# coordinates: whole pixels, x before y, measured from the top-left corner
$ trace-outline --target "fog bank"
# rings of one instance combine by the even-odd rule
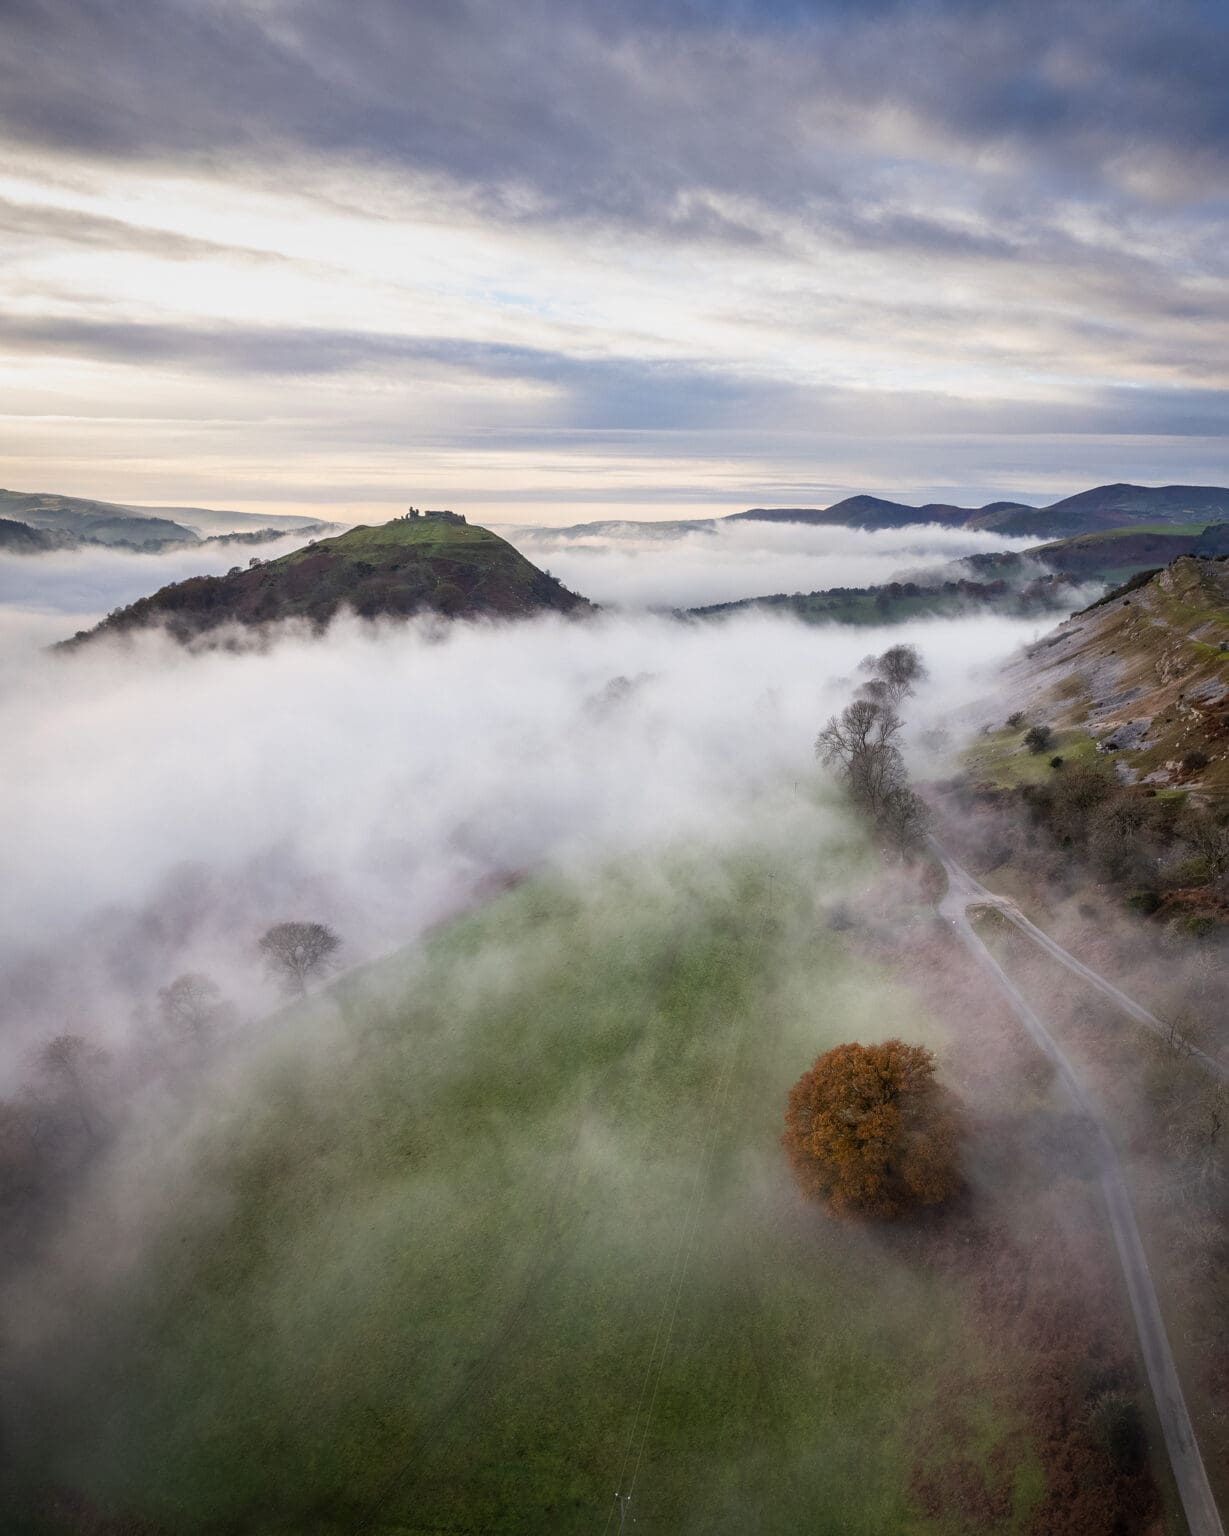
[[[952,573],[942,570],[949,562],[972,554],[1033,547],[1038,541],[933,525],[873,531],[849,528],[749,521],[674,524],[666,531],[635,525],[599,524],[592,533],[567,534],[550,528],[507,528],[501,530],[527,557],[597,603],[632,608],[693,607],[779,593],[807,592],[842,586],[861,587],[901,579],[922,579],[921,572],[948,579]]]
[[[222,969],[255,1009],[273,1000],[260,991],[254,941],[267,924],[286,917],[322,918],[342,931],[350,963],[400,944],[497,881],[551,861],[583,870],[618,852],[691,840],[732,841],[757,793],[788,796],[813,767],[812,740],[825,717],[844,702],[850,676],[864,654],[904,637],[922,646],[934,678],[916,702],[915,720],[948,716],[982,686],[978,676],[1032,633],[1033,624],[997,618],[924,623],[883,632],[810,627],[755,613],[723,626],[688,626],[644,615],[577,624],[552,618],[508,627],[336,624],[323,642],[289,630],[262,651],[188,653],[155,633],[66,655],[33,654],[11,661],[0,681],[0,734],[9,746],[0,769],[0,831],[8,866],[0,907],[0,965],[7,967],[11,1044],[46,1026],[48,1015],[79,1017],[104,1034],[122,1033],[135,1005],[184,968]]]

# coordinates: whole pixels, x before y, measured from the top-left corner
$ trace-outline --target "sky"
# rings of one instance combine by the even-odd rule
[[[0,476],[7,488],[377,521],[413,504],[455,507],[484,522],[566,524],[598,517],[674,518],[767,505],[826,505],[854,491],[972,503],[1009,496],[1040,503],[1102,481],[1222,483],[1229,479],[1229,6],[1185,0],[1040,0],[1027,6],[955,0],[765,0],[349,0],[9,0],[0,13]]]

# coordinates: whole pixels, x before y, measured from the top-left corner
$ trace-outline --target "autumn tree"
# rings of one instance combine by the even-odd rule
[[[336,953],[341,948],[341,940],[328,926],[317,922],[290,921],[277,924],[269,928],[258,942],[269,970],[280,979],[285,989],[293,995],[304,996],[309,981],[322,977],[334,966]]]
[[[790,1092],[782,1142],[803,1192],[837,1214],[894,1218],[917,1206],[938,1204],[953,1193],[959,1181],[960,1117],[954,1099],[937,1081],[931,1051],[893,1039],[877,1045],[844,1044],[820,1056]]]

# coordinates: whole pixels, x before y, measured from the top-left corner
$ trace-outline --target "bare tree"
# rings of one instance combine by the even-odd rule
[[[929,812],[922,798],[906,785],[902,784],[888,794],[878,820],[880,828],[892,847],[903,858],[915,851],[924,840],[929,823]]]
[[[48,1040],[38,1053],[37,1065],[41,1075],[55,1095],[71,1106],[87,1136],[93,1141],[98,1135],[99,1076],[107,1058],[107,1054],[80,1035],[65,1033]]]
[[[889,794],[903,785],[905,779],[903,761],[897,742],[902,726],[900,718],[884,703],[871,699],[855,699],[837,716],[831,717],[819,734],[815,744],[816,755],[829,765],[835,765],[857,807],[876,819],[881,815]]]
[[[887,688],[889,700],[896,705],[914,691],[915,686],[926,676],[926,669],[915,646],[901,643],[891,647],[879,656],[874,670]]]
[[[279,923],[269,928],[258,943],[270,971],[279,976],[285,989],[293,995],[304,996],[309,981],[324,976],[336,963],[335,956],[341,945],[341,939],[326,925],[316,922],[291,921]]]
[[[158,992],[158,1006],[161,1023],[169,1035],[202,1043],[231,1017],[233,1010],[226,1002],[219,988],[208,976],[201,973],[184,973]]]
[[[1184,1165],[1184,1187],[1188,1197],[1196,1200],[1215,1201],[1229,1177],[1227,1155],[1229,1140],[1229,1086],[1223,1082],[1202,1080],[1183,1102],[1171,1106],[1167,1136],[1168,1148]]]
[[[1189,816],[1182,826],[1182,835],[1188,843],[1205,862],[1212,883],[1221,883],[1229,871],[1229,823],[1220,820],[1209,811],[1202,811]]]

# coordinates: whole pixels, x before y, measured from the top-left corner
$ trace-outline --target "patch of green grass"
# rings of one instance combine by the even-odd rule
[[[344,534],[294,551],[271,564],[295,565],[325,554],[348,563],[398,565],[408,553],[417,561],[445,560],[484,569],[497,560],[500,578],[528,584],[537,574],[536,568],[496,533],[476,525],[445,523],[431,519],[397,520],[382,525],[357,527]]]
[[[816,892],[840,893],[863,856],[856,848],[798,850],[794,862],[678,860],[670,871],[625,867],[585,890],[538,881],[275,1021],[262,1049],[207,1081],[185,1132],[182,1111],[120,1152],[99,1187],[98,1235],[147,1199],[151,1165],[165,1195],[113,1289],[82,1289],[74,1272],[69,1328],[29,1381],[17,1382],[24,1461],[109,1508],[138,1512],[174,1531],[349,1536],[358,1531],[588,1532],[601,1528],[636,1467],[633,1513],[647,1530],[722,1532],[936,1533],[908,1505],[911,1450],[941,1373],[956,1355],[979,1348],[937,1280],[888,1257],[871,1231],[828,1222],[797,1198],[777,1144],[787,1089],[818,1052],[842,1040],[904,1036],[943,1049],[943,1034],[906,992],[852,954],[816,913]],[[988,1456],[999,1431],[988,1399],[979,1441]]]
[[[1134,525],[1090,532],[1051,542],[1038,546],[1028,553],[1075,548],[1091,545],[1103,544],[1140,535],[1172,536],[1176,539],[1200,535],[1208,525],[1206,521],[1186,524],[1172,524],[1158,523]]]
[[[1045,782],[1061,771],[1050,767],[1052,757],[1061,756],[1066,764],[1097,759],[1096,742],[1083,729],[1055,730],[1051,743],[1041,753],[1033,753],[1023,744],[1030,722],[1026,722],[1019,729],[1004,727],[978,737],[966,751],[964,759],[966,770],[974,781],[998,788],[1013,788],[1028,784]]]

